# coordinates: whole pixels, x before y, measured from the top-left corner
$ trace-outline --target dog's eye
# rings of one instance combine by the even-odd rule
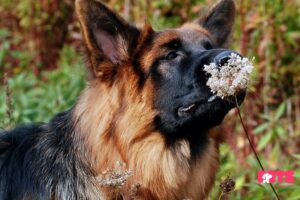
[[[175,51],[172,51],[168,53],[165,58],[167,60],[171,60],[175,59],[178,55],[179,54]]]
[[[208,50],[212,49],[213,47],[211,43],[207,41],[206,40],[203,44],[203,47]]]

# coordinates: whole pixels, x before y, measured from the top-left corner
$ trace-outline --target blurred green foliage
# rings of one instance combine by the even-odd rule
[[[41,0],[37,1],[33,0],[0,0],[0,14],[1,12],[0,24],[1,32],[8,32],[8,35],[2,35],[1,42],[8,40],[10,41],[10,51],[16,53],[17,55],[12,54],[13,55],[7,55],[5,61],[14,65],[12,66],[0,66],[1,68],[3,67],[8,71],[19,67],[19,62],[23,62],[20,65],[25,64],[22,57],[18,57],[27,52],[24,56],[27,62],[26,69],[31,68],[36,75],[40,75],[40,72],[44,69],[55,69],[57,66],[57,62],[59,58],[59,52],[66,40],[68,30],[68,26],[72,20],[74,4],[72,0]],[[17,53],[21,50],[21,54]]]
[[[34,75],[31,71],[25,71],[18,73],[8,80],[9,87],[12,92],[13,108],[13,122],[7,121],[6,114],[6,105],[4,102],[5,98],[5,92],[0,92],[0,97],[1,101],[0,106],[0,113],[1,125],[5,127],[11,125],[10,123],[16,124],[34,122],[48,121],[55,114],[68,109],[74,104],[81,90],[84,88],[85,82],[84,72],[82,59],[71,45],[67,45],[60,51],[60,59],[58,62],[60,67],[59,70],[49,71],[43,72],[43,80],[41,80]]]
[[[253,82],[249,90],[248,95],[242,107],[248,130],[266,169],[295,170],[295,183],[291,185],[283,184],[274,184],[283,199],[295,200],[300,198],[300,55],[300,2],[296,0],[237,0],[237,16],[231,48],[236,50],[249,57],[255,57],[256,67],[253,77]],[[9,76],[8,85],[12,92],[12,122],[7,117],[6,94],[3,86],[0,86],[0,127],[7,128],[16,124],[41,121],[48,121],[54,114],[72,107],[85,84],[85,72],[79,48],[80,36],[78,22],[74,19],[72,1],[54,0],[55,1],[43,0],[38,1],[30,0],[0,0],[0,78],[1,82],[5,71]],[[257,183],[256,177],[259,167],[250,149],[235,112],[231,112],[223,125],[223,129],[228,136],[227,144],[221,145],[221,166],[210,199],[219,199],[219,184],[228,174],[236,180],[236,190],[230,194],[230,199],[272,199],[273,195],[269,187]],[[175,27],[194,18],[205,11],[208,5],[212,5],[215,0],[154,0],[134,1],[111,0],[106,1],[127,19],[141,25],[147,19],[156,30],[167,27]],[[56,24],[63,24],[67,31],[66,38],[60,34],[60,27]],[[41,59],[47,55],[55,55],[47,59]],[[59,66],[56,70],[48,65]]]

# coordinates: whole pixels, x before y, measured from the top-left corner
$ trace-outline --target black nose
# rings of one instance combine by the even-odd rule
[[[236,54],[240,56],[241,58],[242,56],[238,53],[234,51],[226,50],[222,52],[215,56],[217,57],[214,58],[214,62],[219,66],[222,66],[226,64],[230,58],[231,53],[232,54]]]

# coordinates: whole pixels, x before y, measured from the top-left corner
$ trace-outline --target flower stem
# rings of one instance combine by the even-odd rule
[[[259,158],[258,153],[257,153],[253,144],[250,138],[247,130],[242,118],[241,113],[238,102],[236,97],[235,95],[235,100],[236,106],[240,120],[245,133],[248,141],[253,152],[257,161],[260,166],[260,167],[264,172],[265,170]],[[278,200],[280,200],[280,198],[274,187],[272,183],[269,183],[272,190],[277,199]]]
[[[218,199],[219,200],[221,200],[223,195],[223,191],[221,191],[221,193]]]
[[[8,80],[9,78],[7,73],[4,73],[4,84],[5,88],[6,102],[6,116],[8,120],[7,124],[5,124],[9,127],[13,125],[13,112],[12,97],[12,93],[10,89]]]

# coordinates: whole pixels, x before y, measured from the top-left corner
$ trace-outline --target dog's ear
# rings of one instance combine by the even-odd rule
[[[123,62],[129,59],[139,35],[139,31],[136,27],[132,26],[119,16],[107,7],[99,0],[76,0],[76,10],[81,26],[84,41],[87,51],[88,60],[94,77],[105,77],[110,79],[113,74],[115,74],[117,67]]]
[[[206,29],[211,33],[215,40],[217,45],[221,47],[223,46],[227,43],[231,33],[233,24],[234,24],[235,14],[236,10],[234,0],[219,0],[209,11],[206,15],[197,20],[198,25],[199,24]]]

